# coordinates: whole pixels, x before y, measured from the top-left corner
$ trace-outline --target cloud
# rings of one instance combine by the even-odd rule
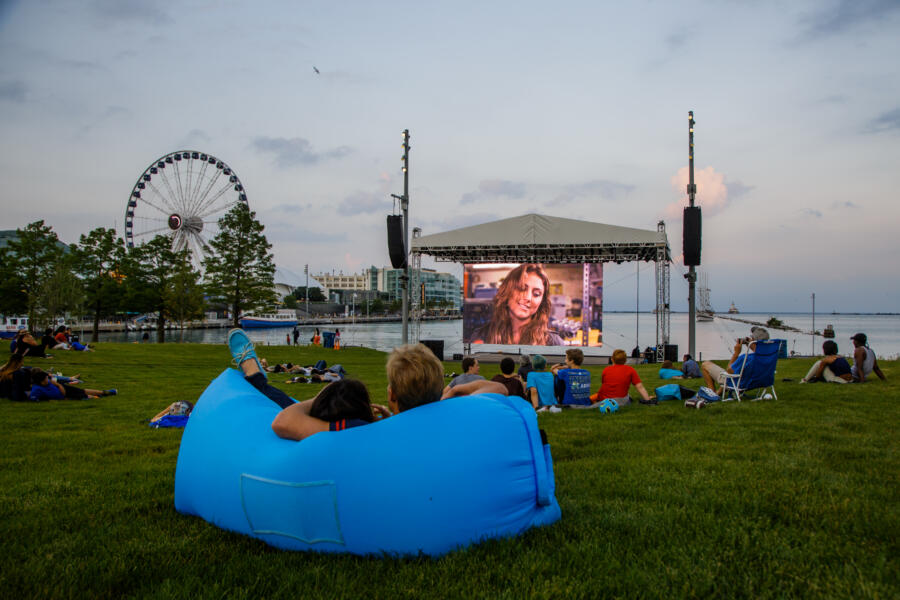
[[[847,200],[847,201],[836,202],[831,205],[831,208],[837,209],[841,209],[848,208],[853,209],[860,208],[860,205],[851,201]]]
[[[477,191],[469,192],[465,193],[461,198],[461,204],[468,204],[487,200],[491,199],[504,198],[516,199],[524,197],[526,193],[526,184],[522,182],[494,179],[480,181]]]
[[[195,148],[207,144],[213,140],[205,131],[198,129],[191,129],[186,135],[179,144],[179,147],[186,148]]]
[[[476,213],[472,214],[463,214],[440,218],[429,222],[431,227],[423,229],[422,235],[429,235],[465,227],[496,221],[509,216],[510,215],[499,215],[491,213]]]
[[[126,107],[111,105],[106,107],[100,115],[91,122],[81,127],[75,134],[75,139],[80,139],[86,136],[104,124],[120,117],[126,117],[132,114]]]
[[[880,23],[886,20],[900,8],[900,4],[895,0],[839,0],[832,3],[821,3],[819,10],[801,19],[800,24],[805,28],[805,36],[810,39],[826,36],[845,33],[861,25],[872,23]]]
[[[338,213],[345,215],[356,215],[362,213],[368,214],[380,211],[387,213],[391,207],[391,200],[382,194],[373,192],[365,192],[359,191],[345,198],[338,207]]]
[[[175,20],[168,14],[147,0],[94,0],[91,7],[95,15],[105,20],[112,21],[131,21],[154,25],[167,25],[174,24]]]
[[[253,140],[252,145],[258,152],[273,154],[275,158],[275,164],[282,169],[300,165],[313,165],[327,159],[340,158],[347,155],[351,152],[350,148],[343,146],[324,152],[315,151],[309,141],[300,137],[290,138],[280,138],[258,137]]]
[[[271,207],[271,211],[276,211],[289,213],[304,212],[314,208],[312,203],[301,204],[297,203],[281,203]]]
[[[546,203],[550,205],[558,203],[570,202],[579,198],[586,198],[595,199],[599,198],[611,200],[619,199],[627,195],[634,190],[635,186],[618,182],[607,180],[592,180],[586,182],[565,186],[553,201]]]
[[[736,199],[745,195],[754,189],[754,186],[748,186],[738,181],[732,182],[725,182],[727,190],[728,197],[732,199]]]
[[[900,129],[900,106],[875,118],[870,121],[864,131],[867,133],[878,133],[892,131]]]
[[[5,101],[19,103],[25,102],[27,91],[25,84],[22,81],[16,80],[10,81],[0,81],[0,101]]]
[[[733,187],[736,191],[735,197],[742,195],[754,188],[737,182],[726,184],[724,174],[716,172],[712,166],[699,170],[695,170],[695,184],[697,188],[695,199],[695,204],[701,207],[705,216],[710,217],[722,212],[729,205],[729,192]],[[689,178],[688,167],[682,167],[671,179],[672,187],[682,195],[680,200],[669,204],[664,212],[667,219],[677,220],[682,217],[683,208],[689,204],[686,189]]]
[[[811,209],[807,208],[802,210],[802,213],[807,216],[810,216],[821,219],[823,217],[823,213],[816,209]]]

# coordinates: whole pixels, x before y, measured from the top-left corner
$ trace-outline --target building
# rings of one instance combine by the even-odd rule
[[[332,291],[342,291],[341,296],[345,296],[347,292],[357,292],[368,297],[375,291],[388,302],[402,299],[401,276],[405,273],[403,269],[371,267],[358,274],[318,274],[314,277],[325,289],[325,293],[330,297]],[[412,278],[425,286],[425,297],[428,303],[449,303],[448,307],[457,310],[461,310],[461,283],[457,277],[451,274],[439,272],[432,269],[422,269]]]

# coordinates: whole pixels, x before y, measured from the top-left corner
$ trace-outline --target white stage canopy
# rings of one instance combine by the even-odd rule
[[[415,238],[411,242],[411,252],[429,255],[439,261],[466,263],[580,263],[644,261],[670,261],[671,257],[665,230],[645,230],[536,214],[525,215]]]

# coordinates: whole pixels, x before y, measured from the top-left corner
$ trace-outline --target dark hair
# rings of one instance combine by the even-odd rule
[[[14,372],[21,368],[24,360],[22,355],[18,354],[12,354],[6,364],[0,367],[0,381],[11,379]]]
[[[836,342],[832,340],[826,340],[822,345],[824,355],[829,356],[838,354],[838,346]]]
[[[511,357],[506,357],[501,360],[500,365],[501,372],[506,375],[509,375],[513,373],[515,369],[515,362]]]
[[[48,377],[48,373],[41,369],[37,368],[33,368],[31,371],[31,378],[33,384],[41,384],[44,380],[44,379]]]
[[[541,264],[525,263],[511,270],[503,280],[492,303],[492,312],[491,319],[484,329],[484,343],[507,344],[513,343],[512,339],[513,333],[512,323],[507,305],[509,301],[518,290],[520,284],[527,274],[535,274],[542,280],[543,290],[543,295],[538,308],[520,335],[519,344],[528,345],[549,345],[549,338],[548,331],[551,306],[549,291],[549,280]]]
[[[343,419],[357,419],[369,422],[374,421],[368,390],[362,382],[354,379],[345,379],[331,383],[323,388],[314,400],[310,408],[310,415],[323,421],[334,422]]]
[[[661,368],[668,369],[672,369],[673,365],[672,361],[668,360],[664,360],[661,366]]]
[[[464,373],[468,372],[469,369],[474,366],[477,361],[474,357],[468,356],[462,360],[461,367]]]
[[[684,361],[691,360],[692,360],[692,358],[690,354],[685,354],[683,358]]]

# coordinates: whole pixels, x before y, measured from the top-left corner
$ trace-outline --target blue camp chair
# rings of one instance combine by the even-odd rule
[[[777,400],[777,395],[774,388],[774,382],[779,349],[785,340],[772,339],[755,342],[755,352],[750,353],[749,344],[744,350],[741,368],[738,373],[724,373],[725,379],[721,388],[722,400],[726,401],[726,397],[730,392],[738,401],[742,401],[741,394],[751,390],[758,390],[755,400],[761,399],[767,390],[771,389],[772,397]]]

